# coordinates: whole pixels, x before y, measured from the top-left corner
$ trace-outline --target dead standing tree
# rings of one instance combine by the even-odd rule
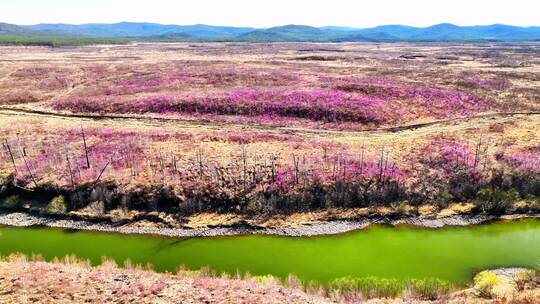
[[[198,166],[199,174],[202,176],[204,172],[203,173],[204,168],[203,159],[203,152],[201,147],[197,152],[196,157],[197,164]]]
[[[101,170],[98,176],[94,182],[93,181],[93,185],[96,185],[98,183],[106,169],[110,166],[113,161],[114,156],[116,155],[117,151],[115,151],[109,158],[108,162],[105,165]]]
[[[70,176],[71,185],[73,189],[73,191],[76,191],[76,195],[78,203],[81,203],[82,201],[80,194],[76,187],[73,171],[71,163],[69,156],[69,151],[66,145],[66,160],[67,166]]]
[[[381,152],[379,162],[378,164],[379,168],[379,173],[378,182],[379,186],[382,186],[384,169],[383,166],[384,168],[385,151],[385,147],[384,144],[381,148]]]
[[[247,192],[247,154],[247,150],[246,145],[243,145],[242,148],[243,169],[243,180],[244,196]]]
[[[10,146],[6,138],[5,141],[5,145],[9,155],[14,169],[14,173],[17,174],[17,169],[14,157]]]
[[[69,157],[69,153],[67,147],[66,148],[66,152],[65,150],[66,156],[66,160],[67,166],[70,176],[71,186],[72,184],[73,189],[75,189],[75,185],[73,172],[71,164]]]
[[[294,175],[294,183],[297,184],[298,184],[299,178],[299,157],[297,158],[293,153],[293,157]]]
[[[21,156],[24,162],[28,172],[33,182],[35,187],[37,188],[38,186],[36,179],[34,175],[26,158],[25,153],[21,147],[21,146],[19,143],[19,148]]]
[[[86,165],[86,169],[89,169],[90,167],[90,163],[88,149],[86,141],[86,139],[83,127],[81,124],[81,131],[83,142],[85,153]]]
[[[274,154],[271,154],[270,157],[271,172],[272,182],[275,182],[276,180],[276,166],[275,159],[276,161]]]

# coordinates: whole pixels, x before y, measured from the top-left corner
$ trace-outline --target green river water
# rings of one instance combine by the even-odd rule
[[[16,252],[28,254],[40,254],[47,259],[73,254],[80,258],[89,259],[97,265],[103,255],[114,259],[121,264],[126,258],[137,264],[152,263],[157,271],[175,271],[181,264],[190,269],[198,269],[206,265],[218,272],[224,271],[234,274],[237,270],[255,275],[270,274],[285,278],[290,272],[305,280],[313,280],[324,283],[338,277],[349,276],[357,277],[370,276],[385,278],[417,278],[436,277],[460,284],[470,281],[475,271],[492,267],[533,266],[540,264],[540,220],[531,219],[508,222],[499,222],[466,227],[451,227],[439,229],[429,229],[409,227],[372,226],[364,230],[339,235],[315,237],[286,237],[255,235],[224,237],[187,238],[187,239],[141,235],[129,235],[44,228],[32,228],[0,227],[0,255],[4,256]]]

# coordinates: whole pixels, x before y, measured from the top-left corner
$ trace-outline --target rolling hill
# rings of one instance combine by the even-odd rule
[[[39,34],[42,32],[30,29],[26,27],[5,23],[0,23],[0,35],[26,35]]]
[[[323,29],[309,26],[299,25],[287,25],[283,26],[275,27],[267,29],[257,30],[236,37],[240,40],[253,41],[327,41],[336,40],[347,36],[347,32],[330,29]]]

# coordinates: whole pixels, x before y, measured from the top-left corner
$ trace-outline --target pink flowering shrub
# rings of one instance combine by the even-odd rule
[[[478,189],[486,183],[487,171],[483,162],[487,161],[481,157],[479,151],[472,150],[468,145],[450,140],[442,139],[436,139],[429,145],[421,149],[418,155],[411,156],[410,162],[416,167],[413,191],[417,191],[413,196],[421,196],[416,200],[421,201],[426,197],[430,199],[437,200],[443,197],[454,199],[459,201],[463,201],[474,197]]]
[[[440,118],[469,115],[490,109],[490,103],[469,93],[452,89],[406,84],[385,78],[331,77],[320,77],[318,81],[307,81],[284,70],[232,69],[216,69],[211,70],[205,69],[186,69],[175,73],[171,72],[134,76],[130,78],[117,80],[108,85],[104,92],[93,94],[77,94],[53,101],[53,109],[84,113],[161,114],[213,115],[227,115],[277,121],[283,118],[303,119],[328,123],[384,124],[405,121],[423,117]],[[189,91],[192,87],[200,90]]]
[[[416,117],[425,115],[437,118],[442,118],[455,115],[469,115],[476,112],[487,110],[489,107],[489,103],[470,94],[465,92],[441,88],[421,86],[400,83],[393,80],[382,78],[369,78],[347,77],[333,78],[325,77],[321,79],[326,86],[342,91],[356,93],[366,97],[384,101],[384,105],[388,107],[388,112],[394,112],[400,115],[412,115]]]
[[[251,90],[234,90],[221,94],[215,94],[204,97],[190,97],[154,96],[147,98],[130,101],[121,101],[110,98],[100,100],[90,99],[71,99],[55,101],[54,107],[58,110],[68,110],[76,112],[103,113],[134,113],[138,114],[151,113],[178,113],[253,116],[274,116],[303,118],[330,122],[341,121],[351,121],[365,123],[380,123],[386,121],[391,117],[386,115],[381,101],[372,99],[355,97],[350,94],[337,91],[318,90],[314,91],[292,91],[288,92]]]
[[[536,151],[525,151],[515,152],[510,154],[506,154],[502,152],[497,155],[498,160],[504,163],[512,169],[521,171],[528,172],[535,174],[540,174],[540,150]]]
[[[243,89],[211,94],[204,96],[179,96],[161,95],[129,100],[114,97],[98,98],[72,98],[55,101],[53,106],[57,110],[69,110],[74,112],[138,114],[153,113],[165,114],[170,113],[232,115],[253,117],[264,116],[303,118],[311,120],[329,122],[348,122],[381,124],[399,120],[403,117],[416,117],[420,115],[427,115],[437,118],[441,118],[453,115],[465,115],[478,111],[487,109],[487,104],[464,93],[458,92],[450,92],[442,89],[422,88],[406,96],[410,99],[401,100],[397,97],[389,97],[383,94],[376,97],[368,96],[363,97],[357,93],[348,93],[338,90],[284,91],[267,91]]]
[[[519,192],[522,197],[533,196],[540,196],[540,151],[538,147],[533,148],[533,149],[517,151],[507,151],[503,150],[498,152],[495,156],[497,161],[502,165],[499,181],[500,187],[515,189]]]

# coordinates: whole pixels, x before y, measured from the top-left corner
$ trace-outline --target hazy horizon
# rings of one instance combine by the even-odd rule
[[[234,27],[243,28],[266,29],[276,27],[293,25],[302,26],[310,26],[318,28],[331,27],[342,28],[359,29],[372,28],[380,26],[407,26],[421,28],[426,28],[437,25],[444,24],[450,24],[461,27],[478,26],[482,26],[503,25],[527,28],[532,27],[540,27],[540,25],[534,25],[526,26],[504,23],[476,24],[466,25],[462,25],[449,22],[442,22],[425,26],[417,26],[406,24],[382,24],[366,27],[357,27],[344,24],[329,24],[318,26],[313,25],[296,23],[282,24],[278,24],[266,27],[246,26],[242,26],[223,24],[195,23],[186,24],[180,23],[165,23],[146,21],[119,21],[115,22],[97,22],[77,23],[55,22],[46,22],[26,24],[8,23],[20,26],[32,26],[42,24],[57,24],[76,25],[99,24],[109,25],[123,23],[128,23],[143,24],[141,23],[153,24],[181,26],[190,26],[201,25],[221,27]],[[0,21],[1,24],[4,21]]]
[[[255,6],[253,1],[241,0],[220,1],[200,0],[173,1],[169,0],[155,0],[151,2],[138,0],[117,0],[113,2],[105,0],[96,0],[88,2],[61,0],[40,1],[36,0],[0,0],[0,22],[22,25],[30,25],[42,23],[62,23],[69,24],[137,22],[183,25],[203,24],[219,26],[266,28],[291,24],[306,25],[318,27],[327,26],[339,26],[357,28],[367,28],[382,25],[401,25],[424,27],[442,23],[450,23],[460,26],[503,24],[523,27],[538,26],[537,12],[540,11],[540,4],[527,0],[514,0],[510,6],[508,1],[495,0],[491,2],[466,0],[456,0],[446,5],[440,2],[421,0],[402,1],[384,0],[365,2],[350,0],[335,0],[330,2],[325,0],[301,0],[295,1],[275,0],[271,2],[261,1]]]

